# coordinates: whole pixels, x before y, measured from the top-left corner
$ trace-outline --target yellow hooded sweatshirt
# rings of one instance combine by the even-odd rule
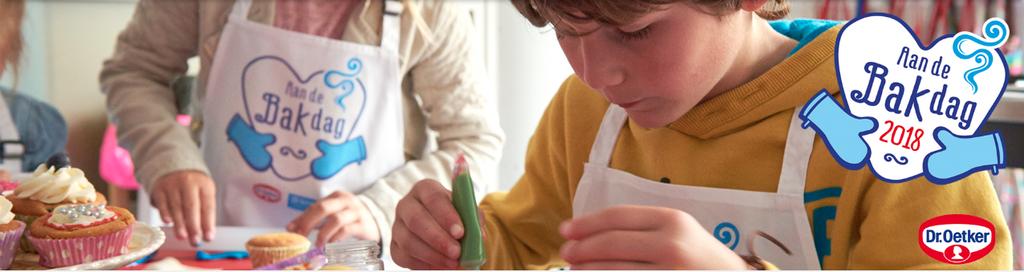
[[[816,136],[809,164],[805,189],[805,208],[823,269],[1011,269],[1011,250],[1007,227],[988,173],[980,172],[948,185],[936,185],[920,178],[897,184],[887,183],[876,178],[867,166],[856,171],[843,168],[830,153],[820,137]],[[834,64],[834,46],[840,26],[833,23],[797,40],[804,40],[791,56],[757,78],[735,89],[701,103],[677,120],[663,128],[645,129],[630,121],[622,128],[611,159],[611,166],[651,181],[666,177],[674,184],[768,192],[774,192],[778,185],[788,127],[795,108],[803,105],[822,87],[839,96]],[[559,224],[572,217],[572,202],[586,161],[609,102],[573,75],[566,80],[547,108],[528,147],[524,174],[511,191],[489,194],[481,204],[485,220],[487,262],[482,269],[542,269],[566,265],[559,255],[559,248],[566,241],[558,233]],[[918,245],[918,228],[927,219],[946,214],[969,214],[983,218],[996,225],[996,247],[983,259],[964,265],[945,264],[927,256]],[[774,25],[777,31],[792,37],[801,25]]]

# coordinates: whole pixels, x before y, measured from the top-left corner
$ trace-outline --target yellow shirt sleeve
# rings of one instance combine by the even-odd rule
[[[834,224],[833,241],[848,241],[847,244],[834,244],[832,248],[835,259],[826,258],[824,269],[1011,269],[1012,252],[1008,228],[1004,218],[988,172],[978,172],[956,182],[945,185],[937,185],[920,178],[898,184],[892,184],[877,180],[867,168],[850,174],[862,176],[856,179],[849,179],[839,203],[839,215],[847,212],[849,216],[838,216]],[[946,214],[965,214],[984,218],[995,226],[995,247],[988,255],[972,263],[960,265],[947,264],[934,259],[925,254],[918,244],[918,233],[920,225],[929,219]],[[864,182],[850,182],[860,179]]]

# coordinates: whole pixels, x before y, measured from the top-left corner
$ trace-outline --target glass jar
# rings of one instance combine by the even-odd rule
[[[383,264],[380,258],[381,249],[377,241],[355,240],[350,240],[327,244],[324,249],[324,253],[327,258],[327,263],[320,270],[383,270]]]

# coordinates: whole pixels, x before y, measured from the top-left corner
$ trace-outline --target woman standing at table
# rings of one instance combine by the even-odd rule
[[[141,0],[133,18],[118,39],[116,52],[104,65],[100,78],[107,99],[109,116],[118,127],[119,142],[132,152],[140,183],[148,191],[164,222],[173,222],[178,239],[212,240],[216,223],[249,226],[283,226],[302,235],[319,226],[318,245],[346,237],[387,241],[396,203],[421,178],[446,179],[457,153],[465,153],[482,176],[493,175],[503,139],[481,67],[472,56],[476,49],[470,39],[472,26],[468,14],[442,2],[362,0],[341,1],[329,0],[299,1],[290,0],[186,1]],[[201,66],[196,90],[192,95],[193,133],[175,123],[176,101],[168,83],[187,71],[186,59],[199,55]]]

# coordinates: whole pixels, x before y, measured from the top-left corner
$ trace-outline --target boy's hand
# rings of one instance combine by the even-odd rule
[[[452,204],[451,192],[435,180],[421,180],[413,188],[397,205],[391,250],[392,257],[398,265],[415,270],[422,269],[459,269],[460,245],[459,240],[464,234],[464,228],[460,218]],[[482,216],[479,221],[483,224]]]
[[[343,191],[337,191],[319,200],[308,208],[300,215],[287,225],[287,230],[305,236],[320,222],[324,222],[319,231],[316,242],[317,246],[343,239],[351,235],[364,240],[380,241],[380,233],[376,223],[366,206],[351,193]]]
[[[216,221],[216,188],[212,180],[202,172],[188,170],[173,172],[158,179],[151,192],[153,205],[158,209],[164,223],[173,223],[177,239],[181,240],[188,239],[192,245],[197,246],[200,234],[205,241],[211,241],[214,237]]]
[[[746,263],[737,255],[707,232],[693,217],[686,213],[675,209],[645,206],[617,206],[589,215],[563,222],[559,229],[561,235],[568,240],[561,248],[560,254],[571,266],[573,270],[613,269],[618,270],[684,269],[721,269],[740,270],[747,269]]]

